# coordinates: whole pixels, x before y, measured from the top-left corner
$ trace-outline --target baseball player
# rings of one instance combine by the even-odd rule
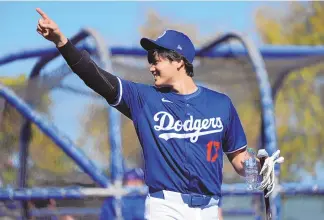
[[[238,115],[230,98],[224,94],[197,85],[192,78],[194,74],[192,65],[195,55],[195,48],[190,39],[183,33],[173,30],[167,30],[155,40],[142,38],[140,44],[148,53],[149,70],[154,80],[154,85],[146,85],[125,80],[115,76],[97,66],[86,51],[79,51],[63,34],[56,23],[52,20],[40,9],[36,9],[41,16],[37,26],[37,32],[48,40],[53,42],[73,71],[92,89],[106,99],[109,104],[133,121],[143,152],[145,164],[144,172],[145,176],[145,182],[150,189],[146,200],[145,219],[161,220],[166,219],[189,220],[201,219],[205,220],[218,219],[218,203],[221,197],[222,172],[223,164],[223,152],[226,154],[237,173],[244,176],[243,162],[246,158],[246,151],[247,141]],[[273,166],[276,158],[269,157],[262,170],[263,179],[262,186],[272,191],[274,186]]]

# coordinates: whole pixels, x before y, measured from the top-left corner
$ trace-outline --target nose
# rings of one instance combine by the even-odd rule
[[[151,64],[149,70],[151,71],[149,72],[153,72],[157,69],[155,69],[155,65]]]

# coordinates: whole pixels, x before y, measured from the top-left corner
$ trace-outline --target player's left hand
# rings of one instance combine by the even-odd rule
[[[270,196],[275,187],[275,173],[274,168],[276,163],[280,163],[280,164],[284,162],[284,157],[279,157],[280,151],[281,150],[277,150],[271,157],[267,157],[262,168],[260,172],[260,175],[262,175],[263,179],[259,187],[260,190],[268,189],[268,193],[265,196],[266,198]]]

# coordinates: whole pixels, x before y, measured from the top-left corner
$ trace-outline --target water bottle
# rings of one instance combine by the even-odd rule
[[[256,155],[253,149],[252,148],[248,148],[246,158],[244,162],[245,178],[248,190],[255,190],[258,188],[260,181],[258,171],[258,164],[256,159]]]

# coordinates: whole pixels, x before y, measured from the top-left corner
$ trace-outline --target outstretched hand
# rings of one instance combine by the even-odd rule
[[[50,19],[48,15],[39,8],[36,9],[36,10],[41,16],[42,17],[38,20],[37,31],[40,35],[41,35],[46,39],[53,42],[54,43],[59,47],[64,45],[67,41],[67,39],[61,32],[57,24],[51,19]]]

